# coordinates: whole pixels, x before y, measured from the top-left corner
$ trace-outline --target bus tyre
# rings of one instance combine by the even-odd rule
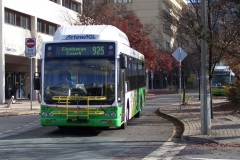
[[[138,113],[133,117],[137,118],[140,118],[142,109],[142,99],[139,105],[139,109]]]
[[[136,115],[135,114],[135,118],[140,118],[142,109],[140,107],[140,109]]]
[[[125,122],[121,125],[120,129],[126,129],[127,125],[127,122]]]
[[[128,120],[129,120],[129,116],[128,107],[127,109],[126,113],[127,111],[126,116],[126,121],[123,123],[122,124],[120,128],[121,129],[126,129]]]

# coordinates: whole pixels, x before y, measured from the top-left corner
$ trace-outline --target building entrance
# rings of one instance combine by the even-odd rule
[[[14,96],[16,100],[17,99],[22,99],[26,98],[25,92],[26,94],[25,87],[25,73],[19,73],[11,72],[7,72],[5,76],[5,85],[6,83],[5,92],[5,99],[8,99],[12,97],[10,96]]]

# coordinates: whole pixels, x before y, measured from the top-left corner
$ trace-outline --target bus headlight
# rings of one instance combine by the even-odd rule
[[[106,112],[105,115],[107,117],[111,116],[109,114],[109,113]]]
[[[47,112],[42,112],[42,114],[40,114],[44,117],[47,117]]]
[[[110,114],[112,115],[111,116],[115,118],[116,118],[116,113],[114,112]]]
[[[51,111],[49,114],[50,117],[53,117],[53,113]]]

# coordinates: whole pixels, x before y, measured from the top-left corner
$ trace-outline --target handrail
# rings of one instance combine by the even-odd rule
[[[58,100],[62,101],[60,100],[64,101],[65,99],[65,101],[72,100],[89,100],[87,101],[92,100],[105,100],[108,98],[105,96],[53,96],[52,99],[54,100]]]

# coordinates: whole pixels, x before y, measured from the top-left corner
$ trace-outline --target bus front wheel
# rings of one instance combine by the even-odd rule
[[[126,115],[125,119],[126,117],[125,122],[123,122],[120,128],[121,129],[126,129],[128,120],[129,120],[129,114],[128,109],[127,107]]]

